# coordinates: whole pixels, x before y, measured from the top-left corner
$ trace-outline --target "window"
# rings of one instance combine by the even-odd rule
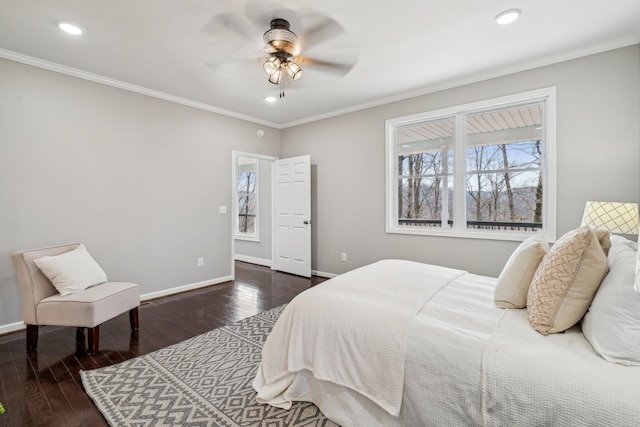
[[[236,179],[237,191],[237,205],[236,238],[251,240],[258,240],[258,160],[254,158],[241,157],[237,157],[237,165],[236,169],[237,173]]]
[[[512,240],[521,240],[535,233],[544,232],[550,239],[555,240],[555,88],[550,88],[427,113],[394,119],[386,121],[387,161],[387,233],[427,234]]]

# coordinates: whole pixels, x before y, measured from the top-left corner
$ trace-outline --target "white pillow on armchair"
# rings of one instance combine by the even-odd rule
[[[103,270],[88,252],[82,244],[75,249],[59,255],[51,256],[47,256],[34,260],[35,263],[43,273],[51,282],[58,292],[63,296],[78,292],[95,285],[107,282],[107,276]]]

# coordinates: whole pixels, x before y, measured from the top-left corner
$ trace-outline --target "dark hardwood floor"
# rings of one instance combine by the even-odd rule
[[[21,331],[0,336],[0,400],[7,412],[0,416],[0,426],[106,426],[106,422],[84,391],[78,371],[112,365],[156,350],[288,302],[299,293],[324,280],[318,277],[309,279],[272,271],[268,268],[236,262],[236,280],[146,302],[140,308],[140,329],[137,333],[130,330],[128,312],[100,326],[100,352],[93,355],[87,354],[84,334],[75,328],[41,327],[37,352],[26,354],[25,332]]]

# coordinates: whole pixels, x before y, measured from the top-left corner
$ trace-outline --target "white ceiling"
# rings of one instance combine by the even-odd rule
[[[267,1],[245,0],[0,0],[0,57],[11,59],[280,128],[438,90],[640,42],[640,0],[397,0],[283,0]],[[263,56],[261,35],[274,17],[290,19],[292,31],[302,36],[317,22],[333,22],[334,38],[325,33],[322,41],[303,53],[315,58],[336,62],[355,60],[355,66],[345,75],[327,73],[324,68],[303,65],[304,75],[299,81],[286,80],[285,97],[270,105],[264,101],[266,95],[277,95],[278,87],[268,82],[258,57]],[[512,7],[522,9],[522,17],[510,26],[499,26],[493,20],[497,14]],[[85,33],[77,38],[61,32],[57,27],[59,21],[70,21],[82,27]],[[224,26],[226,21],[246,29],[242,36]]]

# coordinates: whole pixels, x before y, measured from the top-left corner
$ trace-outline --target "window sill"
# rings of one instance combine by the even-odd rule
[[[245,235],[239,234],[235,234],[234,239],[238,240],[256,242],[260,242],[260,240],[259,236]]]
[[[402,227],[387,227],[386,233],[391,234],[418,235],[458,238],[494,240],[509,241],[523,241],[541,232],[506,231],[498,232],[490,230],[478,230],[443,228],[430,227],[429,229],[422,228]],[[555,241],[555,239],[547,235],[549,242]]]

